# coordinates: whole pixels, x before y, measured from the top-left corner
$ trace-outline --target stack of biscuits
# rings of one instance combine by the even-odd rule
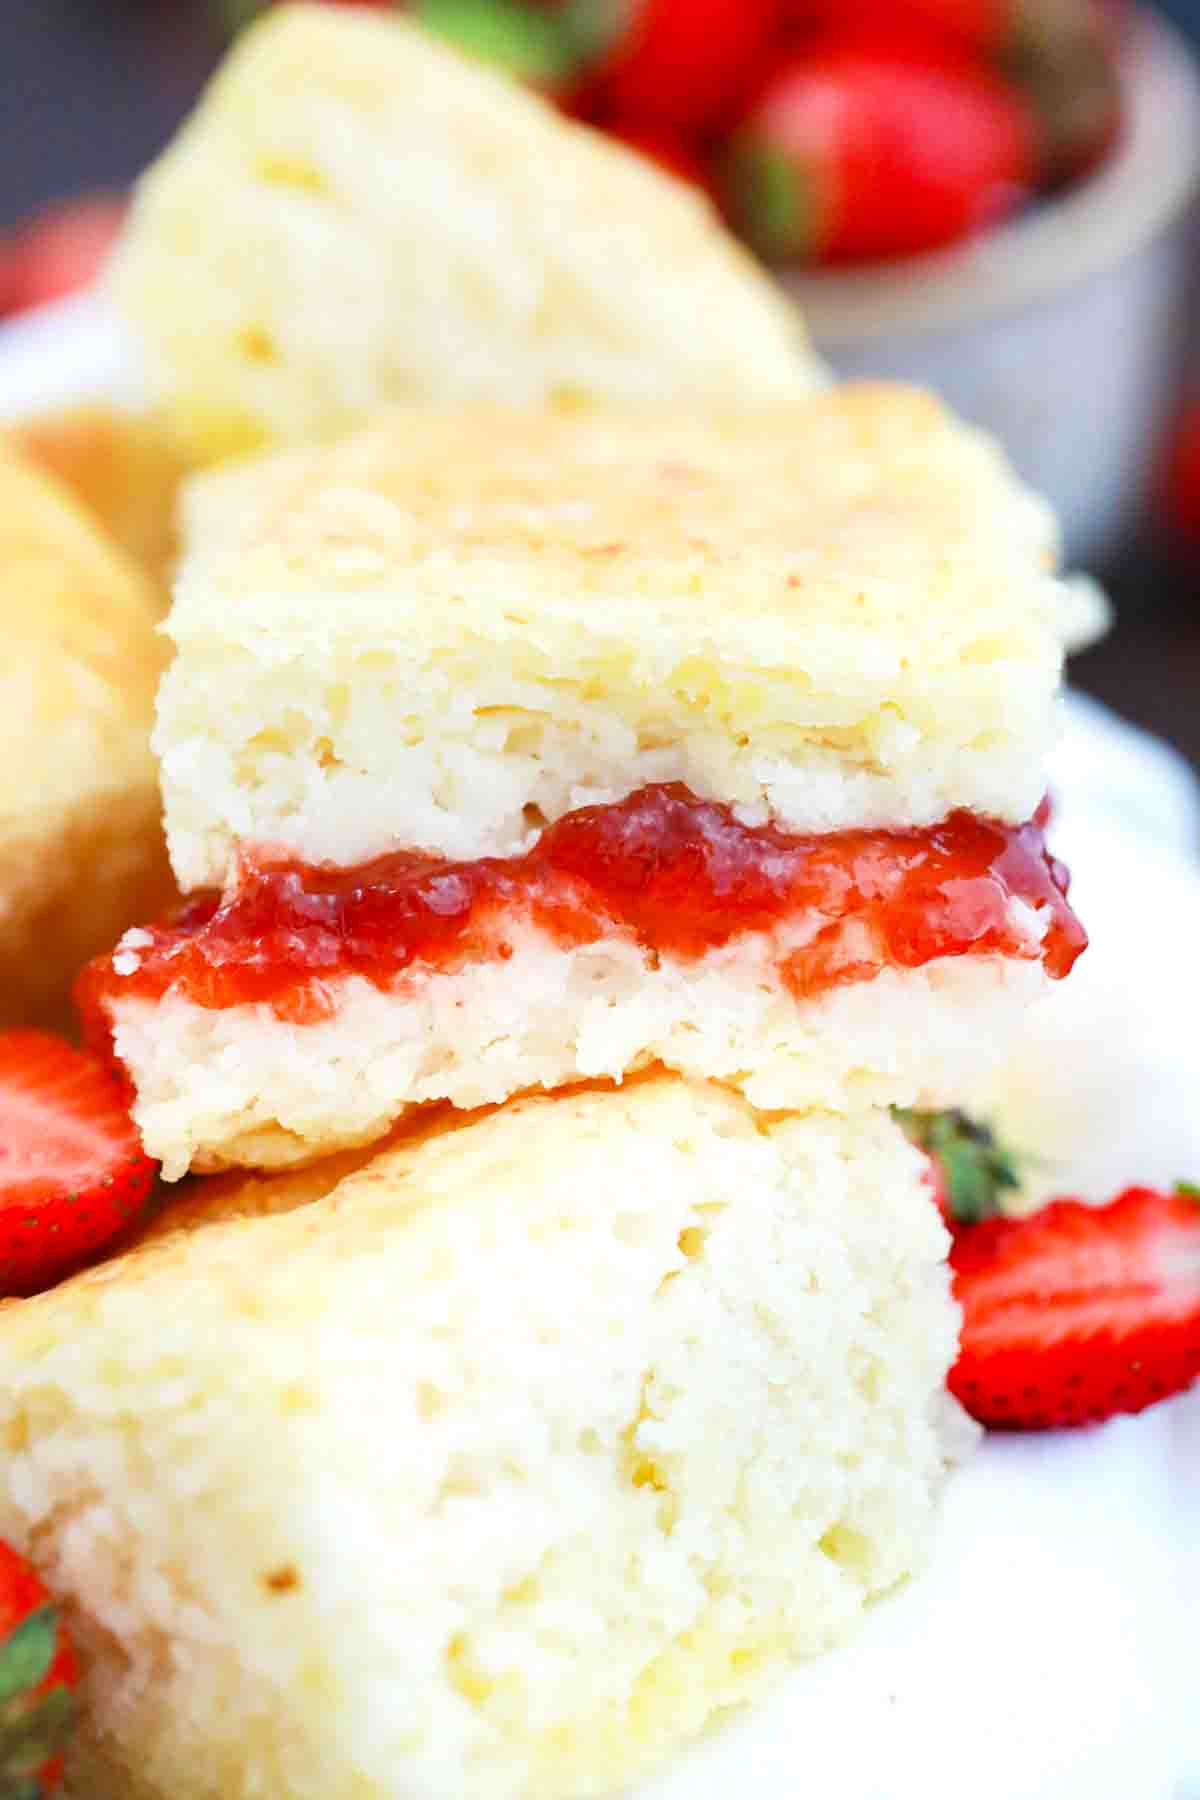
[[[167,839],[183,910],[130,929],[78,988],[87,1030],[124,1068],[146,1146],[183,1188],[134,1250],[0,1318],[0,1428],[9,1447],[0,1525],[72,1602],[88,1675],[71,1782],[89,1800],[554,1800],[618,1793],[789,1663],[829,1648],[927,1557],[945,1472],[971,1440],[943,1385],[957,1345],[943,1224],[893,1107],[953,1103],[1084,946],[1039,811],[1059,695],[1064,594],[1049,520],[990,445],[927,398],[899,388],[825,389],[800,378],[771,395],[576,398],[480,393],[388,408],[347,437],[213,470],[190,486],[156,733]],[[161,224],[242,90],[243,68],[161,170],[123,278],[166,258]],[[300,8],[257,35],[255,72],[276,45],[282,95],[294,97],[297,29],[449,63],[390,21],[312,19]],[[277,438],[288,388],[319,395],[278,356],[262,377]],[[246,434],[245,374],[232,409],[214,380],[204,430]],[[315,142],[291,121],[290,181]]]

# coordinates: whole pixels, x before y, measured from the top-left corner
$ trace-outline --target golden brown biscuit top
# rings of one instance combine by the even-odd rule
[[[1042,611],[1055,545],[1048,514],[1016,482],[994,449],[923,393],[901,387],[862,385],[794,404],[743,412],[636,415],[605,410],[397,412],[333,448],[287,452],[195,483],[187,506],[190,544],[235,614],[305,591],[379,597],[378,620],[428,595],[498,612],[522,591],[549,610],[636,598],[717,628],[734,613],[786,621],[824,615],[831,626],[875,624],[926,633],[931,617],[958,636],[972,628],[971,607],[1000,606],[1010,617]],[[180,635],[206,635],[205,621],[185,593],[172,621]]]
[[[0,627],[6,648],[0,675],[0,757],[5,773],[0,823],[9,825],[36,810],[127,781],[132,763],[149,762],[147,736],[164,650],[154,628],[159,605],[151,585],[52,478],[0,446]]]

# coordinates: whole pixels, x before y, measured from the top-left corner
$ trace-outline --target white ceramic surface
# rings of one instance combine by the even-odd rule
[[[1170,27],[1148,14],[1140,19],[1130,45],[1126,78],[1127,125],[1121,146],[1102,170],[1080,187],[965,247],[876,270],[812,272],[788,279],[820,347],[841,375],[898,377],[934,387],[964,414],[1000,436],[1022,474],[1056,503],[1072,562],[1095,567],[1122,538],[1144,497],[1146,474],[1175,389],[1196,249],[1191,208],[1200,166],[1200,80],[1190,49]]]
[[[992,1439],[951,1485],[933,1567],[906,1591],[878,1607],[854,1645],[792,1673],[762,1705],[739,1716],[638,1791],[637,1800],[931,1800],[1147,1800],[1200,1800],[1200,1709],[1196,1697],[1195,1624],[1200,1608],[1200,1393],[1086,1433]],[[1052,781],[1059,811],[1058,846],[1075,867],[1077,900],[1094,942],[1076,974],[1032,1024],[1027,1051],[991,1097],[1007,1129],[1053,1158],[1061,1185],[1100,1197],[1131,1179],[1200,1175],[1200,958],[1200,813],[1194,784],[1178,758],[1090,703],[1072,702]],[[101,310],[83,300],[0,332],[0,416],[82,395],[127,390],[127,363]]]

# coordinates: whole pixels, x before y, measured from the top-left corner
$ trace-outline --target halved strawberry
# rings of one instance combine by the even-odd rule
[[[45,1284],[122,1232],[140,1212],[152,1188],[156,1165],[145,1155],[117,1079],[100,1060],[45,1032],[17,1030],[0,1034],[0,1295],[27,1293]]]
[[[1081,1425],[1136,1411],[1189,1386],[1200,1374],[1200,1190],[1182,1185],[1172,1194],[1132,1187],[1102,1208],[1063,1198],[1026,1218],[993,1218],[960,1233],[950,1250],[955,1292],[964,1312],[959,1356],[948,1385],[973,1417],[994,1428],[1038,1429]]]
[[[40,1800],[58,1787],[62,1771],[61,1752],[73,1721],[78,1671],[74,1651],[57,1611],[38,1575],[10,1546],[0,1540],[0,1795],[5,1800]]]

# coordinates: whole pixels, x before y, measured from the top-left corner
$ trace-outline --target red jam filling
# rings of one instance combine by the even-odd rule
[[[742,934],[786,926],[802,947],[780,949],[782,976],[799,998],[872,977],[885,967],[916,968],[937,958],[987,952],[1042,961],[1052,978],[1066,975],[1087,941],[1067,902],[1067,871],[1046,853],[1041,818],[1013,828],[960,811],[931,828],[796,835],[772,825],[746,826],[724,805],[698,800],[680,783],[645,787],[619,803],[579,809],[546,828],[532,848],[518,857],[457,862],[401,850],[353,868],[313,866],[267,854],[246,859],[231,894],[200,896],[170,923],[150,928],[138,950],[100,959],[83,972],[78,997],[86,1019],[102,1033],[109,1003],[126,997],[157,998],[171,988],[206,1009],[265,1001],[281,1016],[301,1023],[329,1015],[334,1005],[327,981],[356,973],[385,988],[413,964],[444,969],[512,953],[505,934],[527,921],[567,948],[622,933],[652,953],[694,959]],[[1045,929],[1039,942],[1010,915],[1013,899],[1035,908]]]

